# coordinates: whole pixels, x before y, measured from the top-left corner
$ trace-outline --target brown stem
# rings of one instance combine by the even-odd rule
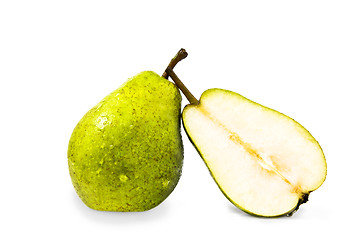
[[[187,54],[186,50],[182,48],[183,49],[180,49],[176,55],[170,62],[167,68],[172,69],[176,66],[177,63],[186,58],[188,54]],[[166,79],[168,79],[169,76],[166,70],[165,71],[162,76],[163,77]]]
[[[192,105],[197,105],[200,103],[191,93],[182,82],[178,77],[173,70],[173,69],[168,67],[166,70],[167,74],[172,78],[176,85],[183,93],[190,103]]]

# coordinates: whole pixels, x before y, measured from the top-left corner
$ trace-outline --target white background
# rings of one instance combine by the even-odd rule
[[[0,1],[0,133],[1,239],[141,239],[203,239],[207,238],[256,239],[293,239],[339,237],[346,239],[358,239],[359,191],[359,141],[360,24],[360,1],[291,1],[287,0],[215,1],[129,1],[125,4],[120,1],[26,1]],[[78,198],[72,186],[67,167],[67,144],[73,129],[84,113],[130,77],[144,70],[153,70],[161,75],[169,61],[180,48],[185,48],[190,55],[176,67],[175,71],[197,98],[208,88],[218,87],[235,91],[253,100],[291,116],[307,128],[322,146],[328,163],[328,176],[323,186],[310,195],[310,199],[294,216],[271,219],[252,217],[235,208],[221,193],[209,174],[207,168],[182,131],[185,153],[183,174],[176,189],[160,206],[144,213],[116,213],[100,212],[89,209]],[[184,97],[183,105],[188,104]]]

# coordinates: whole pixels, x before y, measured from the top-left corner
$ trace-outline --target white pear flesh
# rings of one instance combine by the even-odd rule
[[[317,189],[325,180],[327,168],[323,151],[318,143],[307,130],[294,120],[278,112],[251,101],[236,93],[220,89],[209,89],[203,93],[199,105],[187,105],[183,112],[183,121],[185,129],[189,137],[199,152],[219,187],[226,196],[234,205],[247,212],[256,215],[269,217],[282,215],[291,213],[296,210],[301,203],[306,201],[309,193]]]

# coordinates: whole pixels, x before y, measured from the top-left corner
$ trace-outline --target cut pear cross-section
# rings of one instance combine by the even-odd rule
[[[183,112],[183,121],[185,129],[189,137],[199,152],[219,187],[230,201],[243,210],[254,215],[267,216],[275,216],[290,214],[296,210],[300,204],[306,201],[310,192],[318,188],[326,178],[326,162],[320,146],[310,133],[298,123],[292,119],[278,112],[251,101],[236,93],[220,89],[211,89],[204,92],[198,104],[187,105]]]

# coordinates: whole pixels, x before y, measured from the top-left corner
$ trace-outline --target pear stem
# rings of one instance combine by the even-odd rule
[[[168,67],[165,72],[172,78],[176,85],[183,93],[190,103],[192,105],[197,105],[200,103],[192,94],[186,87],[178,77],[175,73],[172,68]]]
[[[167,68],[173,69],[176,65],[177,63],[186,58],[188,54],[185,49],[181,48],[176,55],[170,62]],[[165,71],[162,76],[163,77],[166,79],[168,79],[169,75],[167,72],[168,71]]]

